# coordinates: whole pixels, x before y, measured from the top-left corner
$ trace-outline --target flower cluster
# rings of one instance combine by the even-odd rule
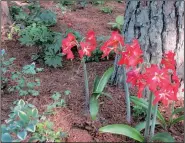
[[[110,39],[104,43],[100,49],[103,53],[102,58],[103,58],[109,55],[109,54],[113,49],[117,54],[118,50],[118,46],[119,47],[121,46],[119,45],[124,46],[124,40],[122,36],[116,31],[115,31],[113,32],[112,33]]]
[[[139,43],[137,39],[133,39],[132,43],[128,44],[124,44],[124,37],[117,32],[115,30],[111,35],[111,37],[99,48],[103,53],[102,58],[109,56],[110,52],[113,51],[116,53],[121,55],[121,58],[117,65],[124,65],[128,68],[129,67],[133,68],[127,74],[127,82],[138,88],[138,98],[142,97],[143,90],[147,87],[154,93],[155,98],[153,102],[155,104],[161,100],[163,104],[167,105],[169,100],[177,100],[177,95],[178,89],[180,85],[180,81],[176,73],[176,62],[174,58],[175,54],[171,51],[165,53],[161,61],[160,66],[152,64],[150,67],[146,67],[141,73],[141,68],[137,68],[138,64],[143,64],[143,53],[140,47]],[[74,35],[70,33],[68,35],[62,42],[62,47],[63,53],[67,55],[67,59],[73,59],[74,56],[71,50],[73,47],[77,46],[80,58],[83,58],[84,55],[90,57],[93,50],[95,50],[97,45],[94,31],[89,31],[85,37],[85,41],[78,43]]]
[[[142,73],[141,73],[140,69],[135,69],[127,73],[127,82],[131,83],[133,85],[138,87],[138,98],[140,98],[142,97],[142,93],[145,87],[148,86],[150,90],[154,93],[155,98],[153,102],[153,104],[155,104],[160,101],[162,101],[163,104],[166,105],[168,104],[168,100],[173,100],[173,101],[177,100],[177,95],[178,89],[180,85],[180,81],[177,75],[176,76],[175,67],[176,63],[174,59],[174,53],[170,52],[166,53],[161,61],[161,68],[157,65],[152,64],[150,67],[144,69],[146,70]],[[172,65],[169,63],[175,63]],[[172,70],[173,72],[170,71]]]
[[[80,48],[79,45],[78,41],[77,41],[75,36],[71,33],[68,34],[66,38],[62,40],[62,50],[63,54],[67,55],[67,59],[74,59],[74,56],[71,50],[73,47],[77,46],[78,50],[78,51],[80,58],[83,58],[84,54],[85,55],[90,57],[91,56],[91,52],[95,50],[96,48],[96,40],[94,31],[89,31],[87,34],[86,38],[84,39],[87,39],[83,42],[80,42]]]

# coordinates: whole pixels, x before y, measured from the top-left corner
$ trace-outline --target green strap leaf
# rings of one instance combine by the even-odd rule
[[[138,97],[134,96],[130,96],[130,100],[135,104],[139,106],[141,106],[147,110],[148,108],[148,104],[146,100],[145,102],[145,100],[141,98],[139,99]],[[162,124],[161,124],[165,129],[166,123],[166,122],[164,118],[160,112],[161,111],[157,110],[157,117],[160,121]],[[153,109],[152,112],[154,111]]]
[[[184,120],[184,115],[181,116],[177,118],[172,120],[173,121],[169,124],[172,125]]]
[[[96,120],[96,117],[98,113],[99,109],[99,104],[98,100],[97,100],[95,95],[92,95],[90,99],[90,113],[92,120]]]
[[[172,115],[182,112],[184,112],[184,107],[180,108],[178,108],[173,111]]]
[[[112,67],[108,69],[103,75],[98,83],[98,84],[94,92],[103,92],[104,89],[106,85],[114,70],[114,68]]]
[[[175,141],[172,136],[168,133],[166,132],[161,132],[163,133],[158,133],[153,136],[151,140],[153,141],[157,141],[168,142],[175,142]]]
[[[135,126],[135,130],[136,129],[139,131],[143,131],[141,130],[145,129],[146,123],[146,121],[142,122],[139,123],[139,124]],[[156,120],[156,125],[157,125],[161,124],[157,121]],[[150,127],[152,124],[152,119],[150,122]]]
[[[114,99],[113,98],[109,93],[103,92],[93,92],[92,94],[96,96],[96,100],[97,99],[101,96],[99,95],[103,95],[109,97],[110,99]]]
[[[2,133],[1,140],[3,142],[12,142],[12,138],[10,134],[8,133],[4,133],[3,135]]]
[[[96,89],[100,80],[100,77],[98,76],[97,75],[94,81],[93,93],[94,92],[95,92]]]
[[[134,128],[131,127],[127,125],[121,124],[115,124],[111,125],[108,125],[99,129],[100,132],[103,132],[110,133],[123,135],[131,138],[140,142],[143,142],[144,141],[144,137],[139,133],[139,131]]]

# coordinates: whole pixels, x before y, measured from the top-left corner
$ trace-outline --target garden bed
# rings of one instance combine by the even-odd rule
[[[97,121],[92,121],[89,114],[85,113],[85,101],[83,77],[83,72],[82,65],[79,58],[72,61],[68,61],[63,58],[63,67],[54,69],[55,68],[44,67],[44,71],[37,74],[37,76],[41,82],[41,86],[39,87],[40,95],[35,97],[31,96],[26,96],[22,98],[25,99],[30,103],[36,106],[40,112],[45,111],[47,105],[51,103],[51,95],[55,92],[63,92],[68,89],[71,93],[66,98],[66,102],[67,106],[59,109],[55,109],[56,113],[48,117],[54,124],[55,129],[62,128],[62,130],[68,134],[67,142],[128,142],[133,140],[120,135],[114,135],[106,133],[99,133],[98,129],[103,126],[109,124],[122,123],[127,124],[126,119],[126,110],[124,90],[114,86],[108,85],[105,90],[113,96],[113,100],[105,97],[101,98],[101,103],[100,112]],[[88,30],[91,29],[95,31],[96,35],[100,36],[103,35],[110,35],[111,31],[110,26],[107,25],[108,22],[114,21],[116,16],[124,14],[125,5],[124,3],[120,4],[116,2],[109,2],[106,4],[113,7],[113,14],[104,14],[95,6],[89,4],[83,9],[76,9],[75,11],[67,12],[63,15],[61,12],[60,8],[57,8],[55,3],[51,3],[48,5],[49,2],[41,2],[42,7],[53,9],[57,14],[57,22],[56,26],[52,27],[53,30],[59,32],[64,32],[65,27],[69,26],[75,30],[80,31],[82,35],[85,35]],[[31,57],[32,53],[36,52],[36,48],[23,46],[16,40],[14,41],[6,41],[2,43],[2,47],[7,51],[9,57],[16,57],[15,63],[19,68],[27,64],[32,64]],[[87,67],[89,79],[89,86],[92,87],[96,75],[102,75],[107,69],[113,65],[113,59],[108,61],[87,63]],[[23,97],[15,95],[10,95],[5,93],[2,96],[1,104],[2,102],[1,121],[4,121],[8,117],[13,101]],[[169,132],[171,132],[173,137],[179,142],[184,142],[184,123],[178,123],[170,128]],[[169,114],[167,106],[159,109],[167,118]],[[183,106],[183,101],[176,102],[175,107]],[[135,125],[139,122],[133,118],[131,125]],[[163,129],[159,127],[156,131],[163,131]],[[40,67],[43,66],[37,63],[36,66]]]

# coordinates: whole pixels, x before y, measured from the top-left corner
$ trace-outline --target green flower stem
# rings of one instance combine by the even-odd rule
[[[154,135],[155,129],[156,119],[158,106],[158,102],[157,102],[154,108],[153,118],[152,123],[150,136],[150,140]]]
[[[148,111],[147,112],[146,123],[144,137],[144,142],[147,142],[149,136],[150,122],[151,117],[152,105],[153,95],[151,91],[150,90],[149,100]]]
[[[88,78],[86,65],[84,57],[82,60],[83,66],[84,76],[85,90],[85,108],[88,113],[89,110],[89,89]]]
[[[168,124],[171,124],[173,120],[173,115],[172,114],[174,111],[175,102],[173,100],[172,105],[171,114],[170,119],[170,123]]]
[[[131,123],[131,116],[130,101],[130,97],[128,85],[126,81],[126,70],[124,66],[123,67],[123,80],[124,86],[126,97],[126,108],[127,114],[126,119],[128,123]]]

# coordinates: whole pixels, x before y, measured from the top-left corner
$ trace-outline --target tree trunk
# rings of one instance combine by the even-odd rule
[[[177,68],[177,72],[180,78],[184,81],[184,22],[184,1],[129,1],[126,3],[126,7],[124,19],[125,22],[123,28],[123,33],[126,43],[131,42],[133,38],[138,38],[141,47],[144,52],[144,59],[151,63],[160,63],[163,53],[171,50],[175,52],[176,54]],[[120,57],[116,56],[114,64],[115,69],[111,79],[112,83],[116,85],[122,86],[123,72],[122,67],[118,66],[117,63]],[[181,88],[184,86],[182,80]]]
[[[3,28],[7,26],[7,25],[11,25],[12,24],[11,19],[9,13],[9,6],[8,8],[9,2],[5,1],[1,1],[1,10],[2,14],[1,19],[1,27]]]
[[[1,25],[0,23],[1,27],[1,39],[3,42],[6,38],[5,39],[6,36],[5,35],[7,32],[9,27],[12,23],[9,12],[9,2],[11,1],[6,2],[8,1],[1,1],[0,4],[0,8],[1,12],[0,13],[2,14],[1,17]]]

